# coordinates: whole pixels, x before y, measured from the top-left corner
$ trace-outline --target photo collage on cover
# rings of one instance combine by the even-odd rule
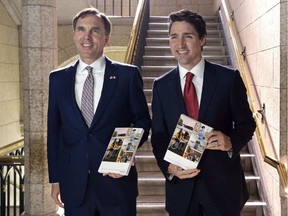
[[[115,162],[126,163],[132,160],[133,153],[138,144],[141,133],[138,128],[117,128],[114,132],[104,156],[103,161]]]
[[[207,144],[207,140],[205,139],[205,135],[209,130],[206,126],[197,121],[194,121],[192,126],[187,124],[183,123],[183,119],[180,119],[174,132],[171,141],[170,141],[168,149],[176,154],[188,159],[194,162],[199,162],[200,159],[204,151]]]

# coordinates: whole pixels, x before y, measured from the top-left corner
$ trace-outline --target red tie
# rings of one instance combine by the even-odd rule
[[[192,81],[194,74],[190,73],[192,72],[187,72],[186,75],[186,80],[184,90],[184,100],[187,112],[190,117],[196,120],[198,119],[198,101],[196,92],[195,87]]]

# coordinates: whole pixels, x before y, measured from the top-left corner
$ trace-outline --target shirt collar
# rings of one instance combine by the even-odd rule
[[[91,64],[89,66],[93,67],[93,73],[100,73],[104,72],[105,68],[105,62],[106,62],[104,57],[103,55]],[[78,68],[80,73],[86,73],[85,68],[89,65],[85,63],[80,59],[79,58],[79,63]]]
[[[193,67],[190,71],[192,73],[197,77],[203,78],[204,73],[205,63],[204,58],[202,57],[199,63]],[[186,73],[189,71],[183,67],[179,64],[178,63],[179,70],[179,74],[181,79],[185,79],[186,77]]]

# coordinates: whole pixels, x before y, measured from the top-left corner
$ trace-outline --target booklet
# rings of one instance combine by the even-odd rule
[[[132,164],[139,144],[145,130],[141,128],[123,127],[116,127],[109,142],[108,146],[104,155],[101,163],[98,170],[99,173],[115,173],[123,175],[128,175]]]
[[[213,128],[200,122],[189,117],[187,115],[181,114],[177,124],[165,155],[164,159],[172,164],[177,165],[184,169],[191,169],[196,168],[199,162],[207,144],[206,134],[214,129]]]

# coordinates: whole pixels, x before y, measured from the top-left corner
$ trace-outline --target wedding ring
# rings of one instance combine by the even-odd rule
[[[219,145],[217,140],[216,143],[217,148]]]

